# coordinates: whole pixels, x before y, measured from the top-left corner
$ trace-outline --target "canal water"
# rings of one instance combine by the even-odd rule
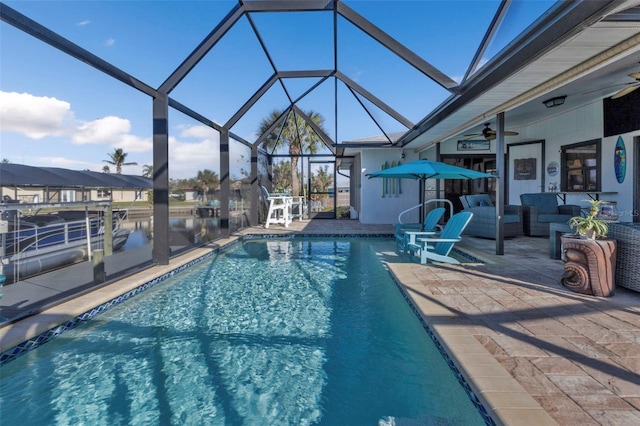
[[[219,218],[178,217],[169,219],[169,243],[171,247],[176,248],[198,245],[217,238],[221,235]],[[128,219],[122,222],[122,228],[132,231],[127,241],[123,248],[125,251],[151,244],[153,239],[153,222],[152,218],[147,218],[143,219]]]

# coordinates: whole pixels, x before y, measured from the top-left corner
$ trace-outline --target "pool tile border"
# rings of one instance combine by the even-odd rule
[[[393,239],[393,234],[384,233],[382,234],[306,234],[302,233],[300,234],[248,234],[243,236],[243,239],[247,240],[260,239],[347,239],[351,238],[366,239]]]

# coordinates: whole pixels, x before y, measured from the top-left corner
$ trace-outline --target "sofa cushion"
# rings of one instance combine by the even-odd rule
[[[538,222],[551,223],[567,223],[572,216],[571,215],[551,214],[542,214],[538,215]]]
[[[534,193],[532,194],[523,194],[520,196],[522,205],[529,206],[536,206],[538,210],[538,214],[558,214],[558,199],[556,193]]]
[[[503,216],[503,223],[519,223],[520,221],[520,216],[518,215],[508,215],[508,214]]]
[[[484,206],[494,206],[489,195],[487,194],[476,194],[472,195],[467,195],[466,198],[469,207]]]

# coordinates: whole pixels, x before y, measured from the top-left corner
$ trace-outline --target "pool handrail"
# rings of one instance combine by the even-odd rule
[[[433,202],[445,202],[449,204],[450,216],[448,217],[452,217],[454,213],[454,209],[453,204],[450,200],[446,199],[430,199],[425,201],[421,204],[418,204],[403,211],[399,213],[397,222],[400,224],[403,224],[402,220],[402,216],[406,213],[408,212],[416,209]]]

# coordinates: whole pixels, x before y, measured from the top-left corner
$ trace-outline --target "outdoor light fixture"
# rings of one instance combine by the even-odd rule
[[[560,96],[548,99],[548,100],[543,101],[543,104],[548,108],[550,108],[558,106],[563,105],[567,96],[565,94],[564,96]]]

